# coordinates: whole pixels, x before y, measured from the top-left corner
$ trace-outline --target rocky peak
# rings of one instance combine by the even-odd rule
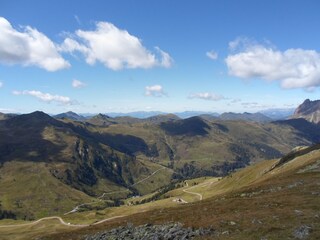
[[[320,100],[311,101],[310,99],[306,99],[302,104],[298,106],[293,115],[291,118],[303,118],[311,122],[315,123],[319,123],[320,121]]]

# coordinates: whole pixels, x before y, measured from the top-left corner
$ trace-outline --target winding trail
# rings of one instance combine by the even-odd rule
[[[161,167],[163,168],[158,169],[150,174],[150,175],[143,179],[129,186],[131,187],[139,184],[143,182],[144,182],[157,173],[162,170],[166,169],[166,167]],[[97,202],[90,202],[88,203],[84,203],[76,206],[75,208],[68,212],[63,215],[66,215],[77,212],[81,206],[87,205],[91,205]],[[97,200],[102,201],[102,198],[106,195],[117,193],[124,192],[128,192],[129,190],[127,189],[125,190],[116,191],[105,193],[104,193],[96,199],[99,199]]]
[[[21,227],[19,226],[30,226],[35,225],[40,222],[42,221],[56,219],[63,225],[70,227],[85,227],[100,224],[104,222],[119,218],[121,218],[126,216],[128,215],[120,215],[118,216],[110,217],[91,224],[73,224],[65,222],[61,217],[57,216],[45,217],[29,223],[18,224],[4,225],[0,225],[0,228]],[[129,186],[134,186],[147,180],[154,175],[160,171],[166,169],[166,167],[161,167],[163,168],[158,169],[150,174],[149,176]],[[81,206],[93,204],[96,202],[91,202],[89,203],[84,203],[77,206],[75,208],[68,212],[63,215],[67,215],[78,211]],[[102,199],[105,195],[110,194],[121,192],[125,192],[129,190],[122,190],[120,191],[115,191],[107,193],[103,193],[99,198],[98,196],[99,201],[102,201]]]
[[[199,184],[201,185],[196,185],[187,189],[184,189],[183,192],[191,194],[198,196],[200,201],[203,199],[203,195],[202,194],[190,191],[189,190],[194,188],[197,187],[204,185],[206,184]],[[189,186],[187,181],[186,183],[187,187]]]
[[[162,170],[166,169],[166,167],[163,167],[153,172],[152,174],[145,178],[131,185],[132,186],[134,186],[147,180],[158,172]]]
[[[96,225],[115,219],[120,218],[127,216],[128,215],[118,215],[120,216],[116,216],[104,219],[97,222],[91,223],[93,224],[73,224],[65,222],[61,217],[57,216],[45,217],[29,223],[18,224],[4,225],[0,225],[0,228],[21,227],[22,226],[30,226],[35,225],[41,222],[46,220],[50,220],[57,219],[63,225],[70,227],[85,227],[89,226]]]
[[[203,199],[203,195],[199,193],[191,191],[189,190],[197,187],[204,187],[210,185],[211,185],[218,180],[212,180],[214,181],[206,182],[202,183],[188,188],[183,190],[183,192],[191,194],[198,196],[200,201]],[[186,182],[186,186],[188,187],[189,185],[187,181]]]

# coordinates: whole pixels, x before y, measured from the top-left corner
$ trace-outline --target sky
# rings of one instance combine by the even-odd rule
[[[25,113],[38,110],[53,114],[69,111],[80,113],[94,113],[152,111],[175,112],[190,111],[229,112],[255,112],[266,109],[277,108],[295,108],[307,98],[314,100],[319,99],[320,73],[320,1],[302,0],[241,0],[237,1],[225,0],[157,0],[89,0],[57,0],[53,1],[31,0],[0,0],[0,112],[14,112]]]

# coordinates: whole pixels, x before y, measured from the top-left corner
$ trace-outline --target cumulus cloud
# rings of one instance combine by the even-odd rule
[[[0,63],[9,65],[20,64],[24,66],[36,66],[44,69],[48,71],[55,71],[66,68],[70,67],[70,65],[59,53],[56,46],[47,36],[40,32],[36,29],[29,26],[23,27],[21,31],[14,29],[10,23],[4,18],[0,16]]]
[[[78,80],[74,79],[72,82],[72,87],[75,88],[82,88],[86,86],[86,84]]]
[[[29,95],[34,97],[44,102],[45,102],[49,103],[54,102],[64,105],[71,105],[75,104],[75,101],[72,101],[69,97],[57,95],[53,95],[48,93],[44,93],[40,91],[32,90],[26,90],[22,91],[13,91],[13,94],[16,95]]]
[[[218,53],[217,53],[214,51],[208,51],[207,53],[206,51],[206,56],[213,60],[216,60],[218,57]]]
[[[189,98],[192,99],[196,98],[200,99],[213,101],[217,101],[225,99],[225,97],[221,95],[213,93],[205,92],[201,92],[197,93],[194,93],[189,95]]]
[[[145,95],[148,96],[161,97],[167,95],[164,91],[162,86],[160,85],[155,85],[151,86],[146,86],[145,89]]]
[[[173,61],[169,54],[163,51],[159,47],[155,47],[156,53],[153,53],[144,47],[141,40],[135,36],[132,35],[125,30],[120,29],[108,22],[98,22],[96,25],[96,29],[92,31],[77,30],[73,36],[72,35],[66,38],[60,47],[60,51],[72,53],[79,52],[84,55],[85,59],[88,64],[93,65],[97,62],[101,62],[106,67],[116,71],[124,68],[150,68],[158,66],[167,68],[171,67]]]
[[[229,44],[234,50],[239,47],[243,48],[240,51],[229,55],[225,60],[229,70],[229,74],[238,77],[246,79],[253,78],[258,78],[270,81],[280,81],[281,87],[286,89],[299,88],[312,89],[315,87],[320,86],[320,53],[314,50],[294,49],[288,49],[284,51],[277,50],[273,47],[255,43],[249,44],[245,40],[242,45],[241,39],[239,39]]]

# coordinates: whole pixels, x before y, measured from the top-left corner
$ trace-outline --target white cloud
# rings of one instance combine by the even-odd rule
[[[218,57],[218,53],[217,53],[214,51],[208,51],[207,53],[206,51],[206,56],[213,60],[216,60]]]
[[[205,92],[200,92],[198,93],[194,93],[189,95],[189,98],[192,99],[196,98],[200,99],[213,101],[217,101],[225,99],[226,98],[221,95],[213,93]]]
[[[241,41],[239,40],[235,43],[231,44],[233,48],[234,48],[244,45],[243,49],[237,53],[231,54],[225,59],[230,74],[234,76],[247,79],[250,78],[260,78],[269,81],[280,81],[282,87],[287,89],[298,88],[304,88],[308,90],[312,89],[315,87],[320,86],[320,53],[314,50],[294,49],[289,49],[284,51],[280,51],[272,47],[254,43],[252,44],[245,43],[241,45]]]
[[[146,86],[145,89],[145,95],[148,96],[161,97],[166,95],[166,93],[164,91],[162,86],[160,85],[154,85],[152,86]]]
[[[72,87],[75,88],[82,88],[86,86],[86,84],[78,80],[74,79],[72,82]]]
[[[0,88],[4,85],[2,84],[4,83],[0,82]]]
[[[72,101],[69,97],[57,95],[53,95],[48,93],[44,93],[40,91],[33,90],[29,91],[30,90],[26,90],[22,91],[13,91],[13,94],[16,95],[29,95],[35,97],[44,102],[45,102],[49,103],[54,102],[65,105],[70,105],[75,104],[75,101]]]
[[[48,71],[55,71],[66,68],[70,67],[70,65],[58,52],[57,48],[53,42],[46,36],[40,32],[36,29],[29,26],[23,27],[21,32],[13,28],[11,24],[4,18],[0,16],[0,63],[11,65],[16,64],[20,64],[24,66],[36,66],[44,69]]]
[[[120,29],[108,22],[98,22],[94,31],[77,30],[74,36],[71,36],[65,39],[63,43],[60,47],[60,51],[69,52],[69,53],[78,52],[82,53],[85,57],[86,62],[93,66],[96,62],[100,62],[112,70],[119,70],[125,68],[150,68],[158,66],[167,68],[172,66],[172,59],[169,54],[157,47],[155,48],[159,56],[151,52],[143,46],[140,39],[130,34],[125,30]]]

